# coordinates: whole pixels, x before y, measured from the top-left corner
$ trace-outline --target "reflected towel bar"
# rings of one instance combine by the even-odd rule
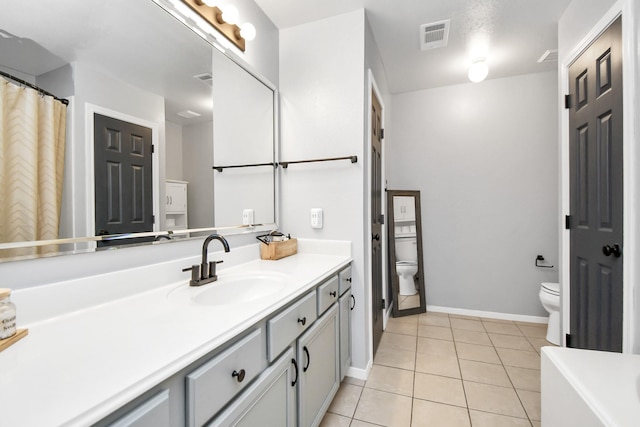
[[[285,162],[280,162],[280,164],[285,170],[291,164],[305,163],[322,162],[330,161],[345,160],[349,160],[353,163],[357,163],[357,156],[349,156],[332,158],[328,158],[308,160],[291,161]]]
[[[223,172],[224,169],[239,168],[256,167],[267,166],[271,166],[275,168],[277,168],[278,164],[276,163],[259,163],[257,164],[236,165],[222,166],[213,166],[212,168],[218,171],[219,172]]]

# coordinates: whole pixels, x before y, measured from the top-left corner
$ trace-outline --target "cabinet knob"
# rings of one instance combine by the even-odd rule
[[[335,291],[331,292],[330,291],[329,295],[335,298],[337,294],[337,292]]]
[[[303,319],[298,318],[298,323],[300,323],[304,326],[306,323],[306,317],[301,318]]]
[[[234,370],[232,374],[232,377],[235,377],[239,383],[243,381],[245,377],[245,370],[243,369],[242,368],[239,372]]]
[[[352,282],[352,278],[350,277],[345,280],[350,283]]]

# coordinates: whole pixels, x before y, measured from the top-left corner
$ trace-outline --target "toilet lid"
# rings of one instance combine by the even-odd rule
[[[548,282],[545,282],[541,283],[543,289],[550,293],[554,294],[559,295],[559,283]]]

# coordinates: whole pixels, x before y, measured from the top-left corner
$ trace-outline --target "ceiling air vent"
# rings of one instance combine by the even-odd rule
[[[543,54],[537,61],[538,63],[551,62],[557,62],[558,60],[558,51],[554,49],[555,50],[546,50]]]
[[[211,73],[201,73],[203,74],[194,75],[193,77],[198,80],[202,81],[202,82],[211,86],[212,86],[212,82],[213,78]]]
[[[449,32],[450,20],[445,20],[421,25],[420,28],[420,42],[421,50],[427,50],[447,46]]]

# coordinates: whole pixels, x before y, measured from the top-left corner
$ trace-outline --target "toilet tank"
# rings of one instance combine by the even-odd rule
[[[395,242],[396,258],[396,262],[401,261],[410,261],[417,262],[418,258],[417,249],[417,244],[416,237],[415,233],[406,233],[408,234],[396,235]]]

